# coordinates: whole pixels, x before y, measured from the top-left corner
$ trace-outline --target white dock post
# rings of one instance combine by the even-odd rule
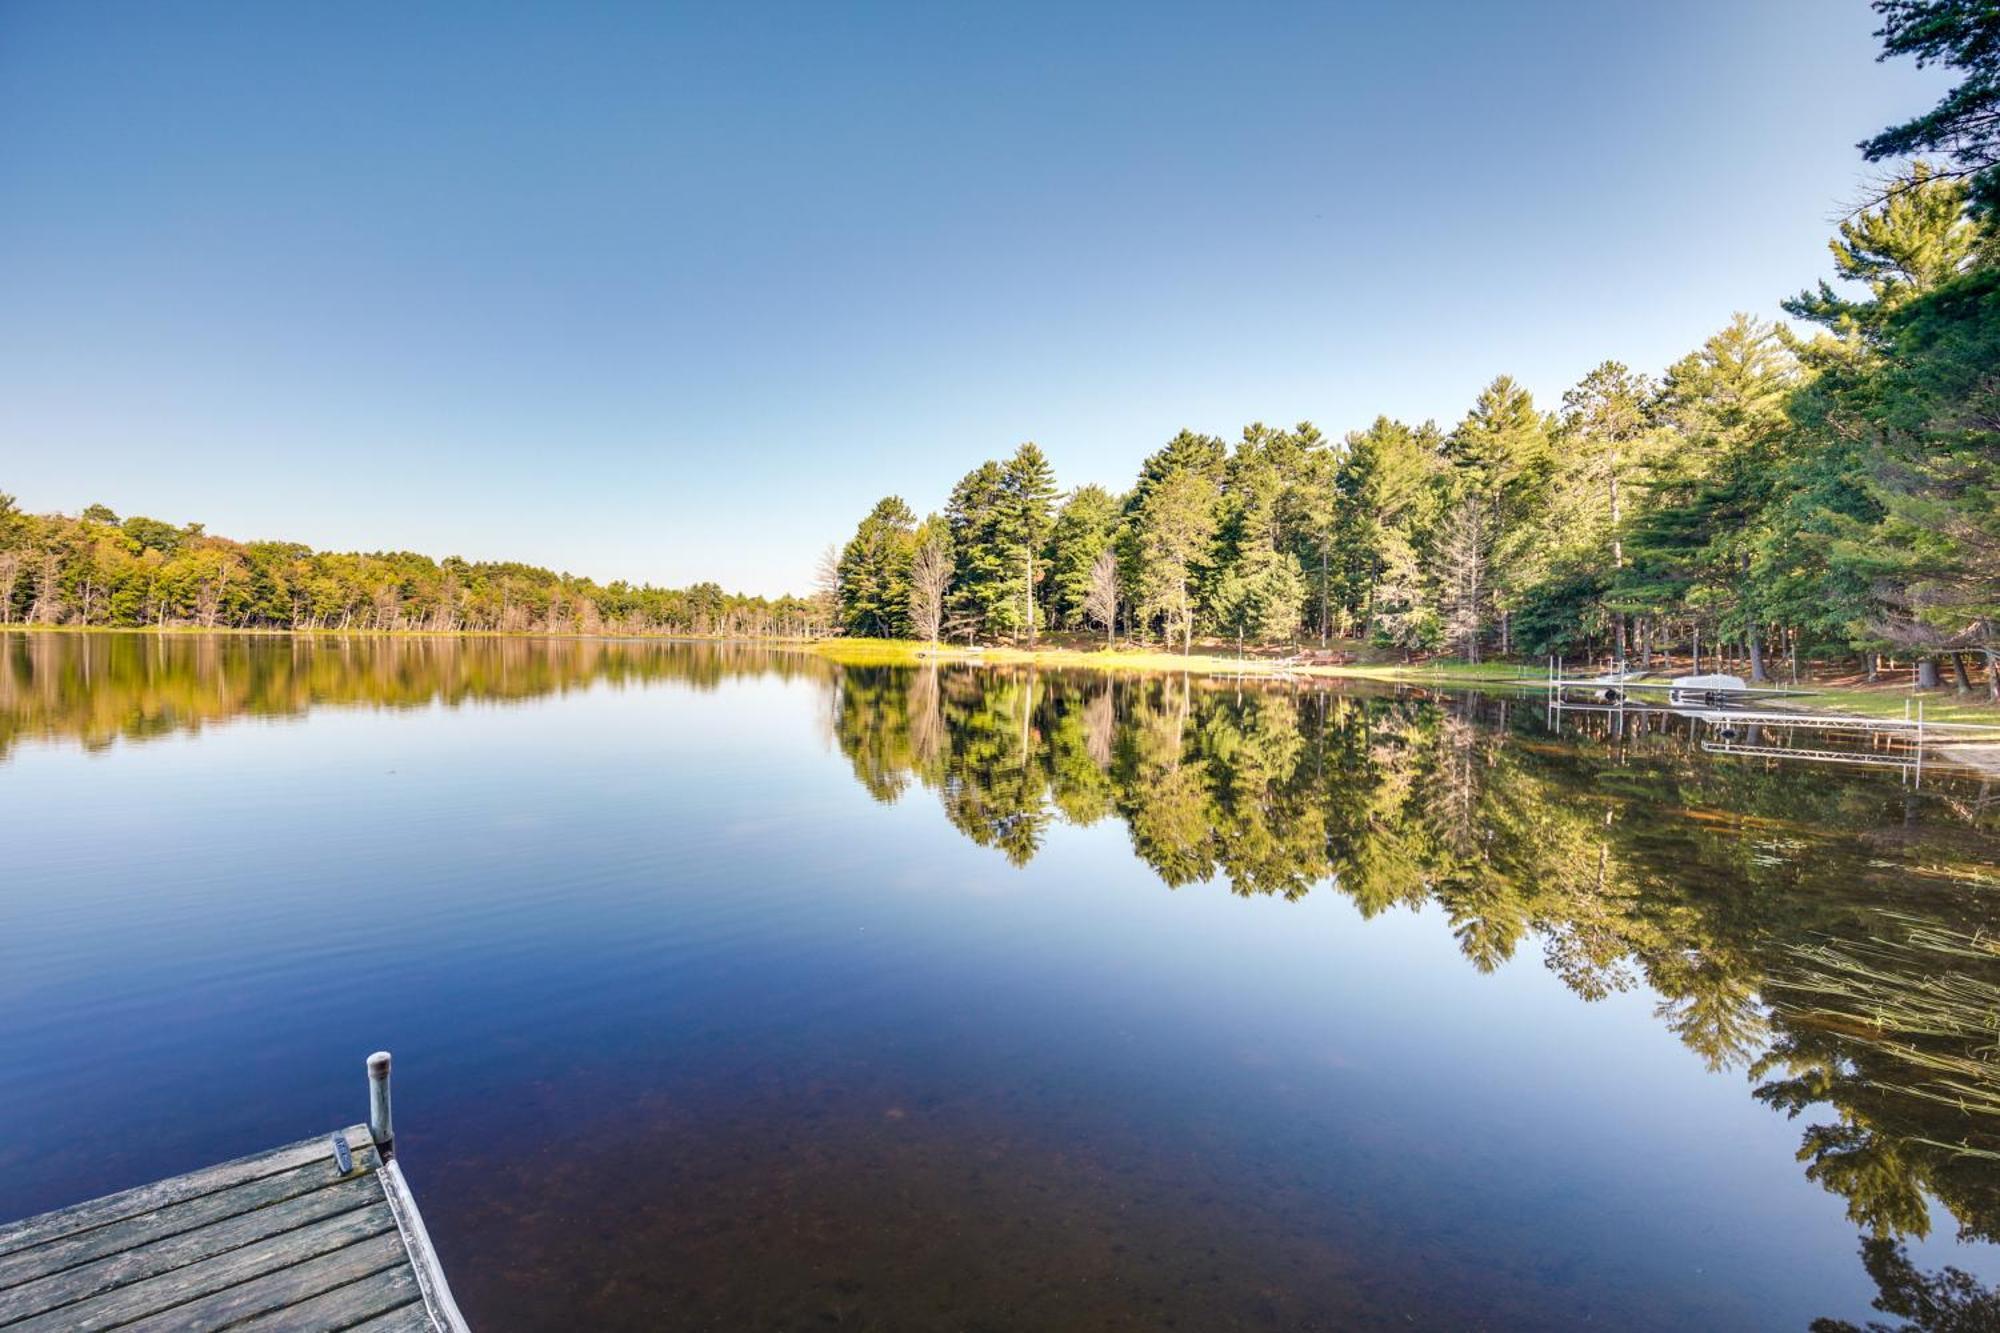
[[[390,1084],[391,1054],[385,1051],[377,1051],[367,1058],[367,1068],[370,1096],[369,1129],[373,1140],[384,1159],[392,1158],[394,1149],[394,1135]]]

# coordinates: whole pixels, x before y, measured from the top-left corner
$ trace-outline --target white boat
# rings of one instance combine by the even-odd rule
[[[1715,705],[1739,700],[1752,692],[1747,682],[1741,677],[1724,674],[1676,676],[1669,683],[1669,701],[1670,705],[1699,704]],[[1780,691],[1758,691],[1758,693],[1775,693]]]
[[[1553,678],[1548,685],[1563,698],[1581,697],[1587,701],[1606,704],[1621,703],[1633,697],[1666,693],[1671,705],[1719,706],[1742,703],[1754,696],[1778,696],[1811,693],[1801,690],[1750,686],[1742,677],[1723,674],[1686,675],[1665,680],[1646,679],[1632,672],[1613,672],[1589,678]]]

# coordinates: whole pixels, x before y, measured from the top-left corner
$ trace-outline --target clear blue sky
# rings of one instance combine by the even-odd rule
[[[803,591],[816,554],[886,491],[933,509],[968,466],[1036,439],[1065,483],[1126,484],[1142,456],[1184,426],[1233,437],[1251,419],[1353,429],[1379,413],[1450,421],[1494,373],[1511,372],[1546,401],[1606,356],[1656,371],[1742,308],[1760,313],[1825,271],[1830,220],[1866,178],[1853,142],[1936,99],[1938,75],[1879,63],[1863,0],[1302,5],[861,5],[31,4],[0,5],[0,486],[37,511],[107,504],[237,536],[530,560],[591,575]]]

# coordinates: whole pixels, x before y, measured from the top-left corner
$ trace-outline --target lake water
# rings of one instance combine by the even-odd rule
[[[1873,1261],[2000,1282],[2000,1106],[1991,1011],[2000,958],[1972,937],[2000,923],[2000,795],[1970,776],[1785,765],[1708,755],[1681,723],[1613,730],[1601,714],[1551,720],[1534,699],[965,668],[840,668],[803,652],[660,643],[0,635],[0,1221],[365,1119],[364,1055],[396,1052],[398,1147],[462,1306],[476,1329],[1800,1329],[1816,1318],[1869,1319]]]

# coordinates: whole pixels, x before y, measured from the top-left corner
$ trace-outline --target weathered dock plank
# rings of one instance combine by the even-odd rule
[[[211,1225],[129,1248],[22,1284],[6,1292],[1,1310],[17,1304],[31,1312],[49,1310],[192,1265],[302,1227],[384,1201],[380,1185],[359,1172],[343,1181]],[[105,1236],[106,1244],[117,1238]]]
[[[154,1212],[298,1168],[321,1166],[331,1160],[328,1136],[322,1136],[139,1187],[0,1227],[0,1255]],[[344,1131],[352,1151],[373,1150],[367,1125],[356,1125]]]
[[[230,1327],[249,1318],[289,1309],[317,1296],[409,1263],[391,1220],[383,1219],[388,1228],[355,1243],[346,1243],[307,1260],[221,1290],[130,1324],[131,1333],[161,1333],[192,1328],[211,1329]]]
[[[371,1277],[330,1290],[292,1306],[257,1317],[234,1327],[230,1333],[276,1333],[280,1330],[373,1327],[373,1321],[399,1316],[402,1327],[430,1331],[435,1329],[422,1302],[422,1294],[413,1270],[407,1265],[398,1265]]]
[[[192,1301],[269,1274],[295,1271],[303,1262],[340,1253],[376,1237],[390,1236],[392,1247],[400,1253],[400,1239],[384,1200],[374,1205],[292,1231],[266,1244],[247,1246],[13,1323],[0,1323],[12,1333],[51,1333],[62,1328],[83,1331],[118,1327],[162,1311],[171,1313]]]
[[[371,1122],[0,1227],[0,1333],[216,1329],[464,1332],[465,1328],[394,1154],[386,1053],[370,1057]]]
[[[319,1161],[272,1175],[218,1188],[213,1193],[73,1232],[0,1257],[0,1293],[34,1276],[59,1272],[151,1243],[211,1227],[216,1223],[317,1192],[342,1179],[327,1140],[321,1139]],[[358,1168],[374,1171],[380,1163],[363,1130],[364,1147],[350,1151]]]
[[[355,1326],[346,1333],[428,1333],[433,1327],[420,1304],[405,1307]]]

